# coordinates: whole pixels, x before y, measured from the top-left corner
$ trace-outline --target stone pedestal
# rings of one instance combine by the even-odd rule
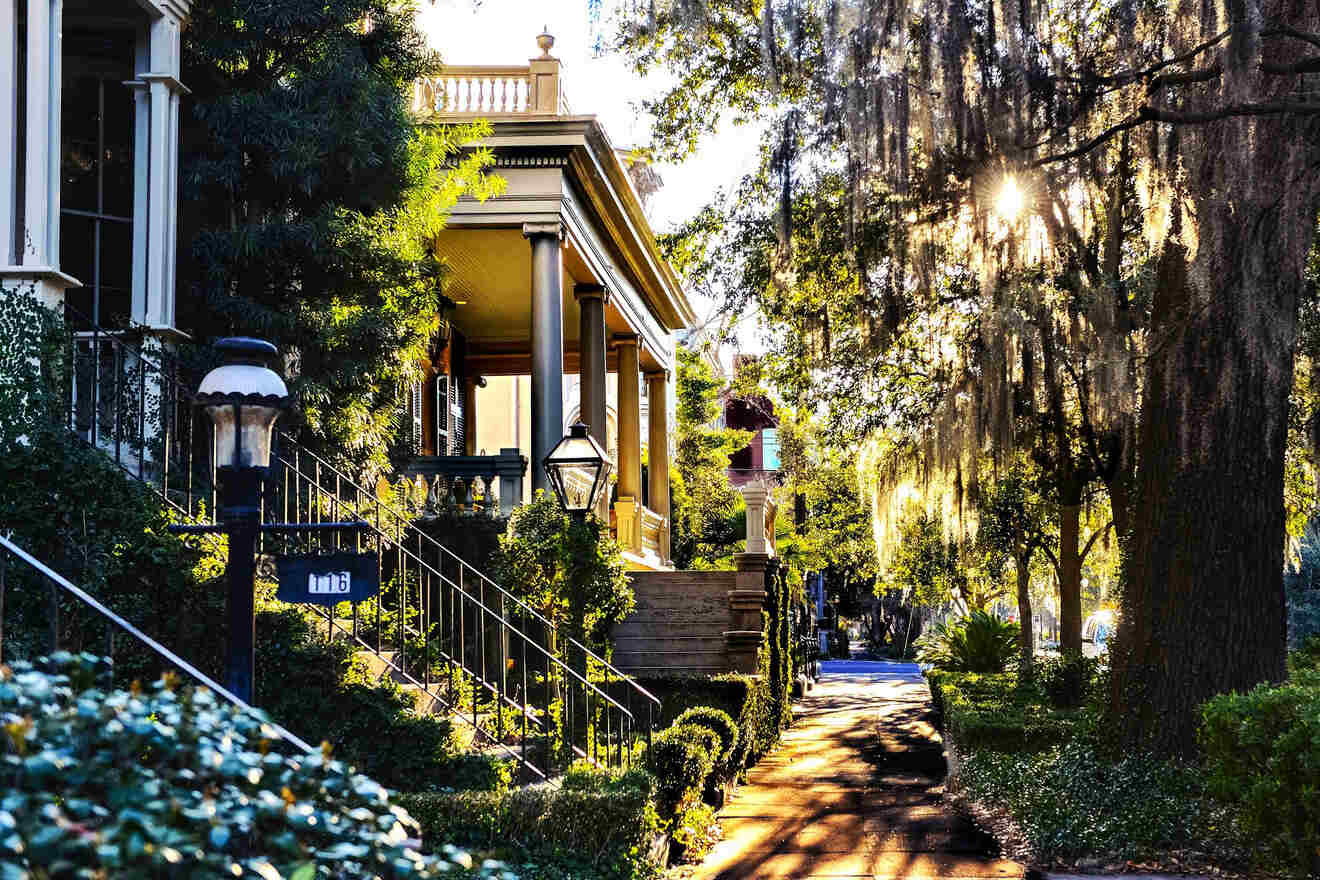
[[[757,655],[764,638],[762,610],[767,596],[765,588],[766,569],[772,558],[764,553],[741,553],[735,555],[736,588],[727,592],[730,629],[724,632],[725,648],[731,669],[738,672],[753,673],[757,672]]]

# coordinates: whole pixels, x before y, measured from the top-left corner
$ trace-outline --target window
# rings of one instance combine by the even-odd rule
[[[67,291],[70,305],[90,321],[109,326],[124,325],[131,317],[134,184],[134,96],[122,82],[132,78],[134,44],[132,34],[111,32],[94,34],[73,32],[65,34],[64,81],[62,87],[61,197],[60,268],[80,281],[84,287]]]

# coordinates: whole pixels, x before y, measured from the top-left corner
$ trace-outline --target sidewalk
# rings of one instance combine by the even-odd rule
[[[995,857],[993,841],[941,802],[944,766],[940,741],[930,722],[929,692],[915,665],[877,661],[834,661],[823,663],[823,679],[797,707],[798,717],[780,745],[749,772],[749,780],[719,814],[725,837],[692,875],[697,880],[775,880],[779,878],[967,878],[1021,878],[1022,865]]]

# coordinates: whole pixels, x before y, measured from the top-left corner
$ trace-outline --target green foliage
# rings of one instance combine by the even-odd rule
[[[391,681],[370,682],[361,664],[354,661],[355,648],[346,641],[328,642],[313,630],[309,619],[299,610],[287,607],[258,614],[256,703],[287,728],[329,743],[336,757],[392,788],[419,791],[447,788],[497,788],[508,785],[512,773],[508,762],[488,757],[462,754],[451,721],[443,717],[415,714],[413,697]]]
[[[496,579],[551,621],[595,650],[609,654],[612,627],[633,609],[633,596],[618,547],[606,528],[593,516],[577,521],[563,512],[554,496],[540,491],[532,501],[515,509],[500,543],[495,569]]]
[[[686,710],[696,707],[712,707],[723,711],[736,721],[738,729],[738,743],[732,762],[732,768],[740,769],[752,766],[779,740],[780,728],[771,711],[768,682],[764,677],[727,673],[714,676],[673,675],[639,677],[638,683],[662,700],[661,717],[656,721],[663,726],[672,723]]]
[[[741,495],[729,485],[727,474],[730,455],[747,444],[749,432],[714,427],[721,413],[720,393],[724,385],[700,350],[681,345],[677,350],[678,363],[676,386],[677,407],[674,466],[671,470],[671,551],[675,567],[682,570],[712,567],[733,554],[745,534],[736,520],[742,506]]]
[[[1202,725],[1198,736],[1205,753],[1212,793],[1239,807],[1238,822],[1264,866],[1286,868],[1298,876],[1320,875],[1320,675],[1302,670],[1295,681],[1281,686],[1260,685],[1247,694],[1221,694],[1202,706]]]
[[[714,769],[715,755],[711,753],[719,747],[719,736],[707,728],[694,724],[676,724],[654,735],[647,756],[648,768],[658,781],[657,795],[659,812],[664,816],[675,816],[700,801],[708,778]]]
[[[20,438],[29,438],[52,428],[65,411],[66,399],[64,395],[68,338],[59,315],[43,306],[38,300],[31,285],[0,288],[0,453],[6,453],[19,443]]]
[[[947,670],[986,673],[1002,672],[1016,653],[1018,634],[1018,624],[1004,622],[985,612],[974,610],[969,616],[953,621],[938,624],[918,641],[918,659],[921,663]]]
[[[1227,853],[1227,818],[1206,795],[1203,775],[1192,767],[1137,754],[1111,761],[1099,756],[1092,743],[1078,739],[1034,753],[1014,753],[987,749],[971,751],[963,763],[959,778],[962,791],[976,801],[1007,810],[1039,861],[1092,857],[1116,861],[1137,860],[1174,849],[1213,854]]]
[[[222,572],[214,540],[175,537],[166,531],[171,521],[149,489],[125,476],[106,456],[77,439],[60,423],[31,429],[26,443],[12,445],[0,458],[0,531],[136,625],[177,648],[184,657],[206,671],[222,667],[224,637],[224,590],[216,583]],[[5,606],[4,658],[33,658],[52,649],[52,634],[60,647],[76,651],[105,651],[110,630],[99,616],[25,567],[9,563]],[[153,680],[163,671],[157,656],[133,642],[120,639],[115,652],[118,681]]]
[[[1284,580],[1287,602],[1289,644],[1297,645],[1310,636],[1320,635],[1320,523],[1313,520],[1308,523],[1301,537],[1297,561],[1285,569]]]
[[[405,102],[413,81],[439,65],[414,26],[415,6],[382,0],[293,0],[272,4],[222,0],[197,6],[183,37],[183,78],[192,88],[189,117],[181,121],[180,291],[179,321],[200,340],[236,333],[260,336],[277,343],[285,357],[288,383],[314,442],[337,459],[368,472],[385,470],[395,437],[400,387],[419,377],[421,358],[437,326],[442,270],[431,254],[436,234],[461,194],[485,197],[499,191],[500,182],[483,175],[492,158],[487,149],[465,149],[490,131],[484,124],[444,127],[414,124]]]
[[[5,721],[3,783],[6,793],[0,812],[6,836],[0,847],[0,867],[13,876],[174,876],[185,867],[191,876],[245,875],[340,878],[451,876],[472,860],[455,849],[444,856],[418,856],[404,842],[417,834],[417,825],[377,783],[320,754],[290,757],[278,753],[273,732],[258,713],[234,710],[203,689],[179,688],[171,679],[131,692],[98,689],[108,670],[106,661],[90,655],[59,654],[34,666],[22,660],[0,671],[0,705]],[[483,877],[508,877],[500,865],[482,869]]]
[[[1094,732],[1096,713],[1090,709],[1062,709],[1052,704],[1037,680],[1021,681],[1011,673],[980,674],[931,670],[927,674],[942,730],[958,749],[972,751],[1034,752],[1049,748],[1077,736],[1088,736]]]
[[[715,771],[722,778],[727,778],[735,769],[733,762],[738,753],[739,743],[739,729],[736,723],[728,713],[720,709],[708,706],[694,706],[683,711],[675,720],[674,725],[694,724],[703,727],[717,735],[719,742],[715,758]]]
[[[565,776],[562,788],[536,785],[500,792],[435,793],[402,795],[397,798],[422,825],[424,845],[433,852],[445,845],[458,845],[496,852],[511,862],[536,861],[536,866],[526,876],[540,878],[599,878],[603,880],[641,880],[657,876],[660,867],[650,859],[650,848],[661,826],[654,804],[656,781],[643,771],[635,770],[620,774],[578,769]]]
[[[955,588],[965,596],[968,583],[959,559],[959,548],[956,542],[946,540],[943,525],[939,519],[928,514],[924,509],[909,509],[898,524],[898,540],[883,576],[886,589],[902,590],[911,597],[914,604],[930,607],[949,603]]]
[[[681,848],[681,861],[689,863],[698,863],[702,861],[718,839],[718,829],[715,809],[707,803],[698,803],[689,807],[676,817],[673,824],[672,837],[675,844]]]

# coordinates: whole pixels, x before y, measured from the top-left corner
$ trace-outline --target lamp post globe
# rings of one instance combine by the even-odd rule
[[[265,363],[278,352],[272,343],[246,337],[232,337],[219,340],[214,346],[226,356],[226,363],[204,376],[195,401],[207,412],[215,427],[215,463],[221,506],[218,518],[224,522],[229,541],[226,569],[229,590],[227,600],[228,635],[225,686],[244,702],[252,703],[255,656],[255,626],[254,603],[256,542],[260,531],[261,485],[269,469],[275,421],[290,402],[285,382]]]
[[[229,337],[218,341],[214,347],[226,355],[226,363],[210,371],[201,382],[196,402],[203,407],[214,423],[216,431],[216,467],[224,469],[265,468],[269,466],[274,424],[289,402],[287,387],[279,375],[266,366],[267,359],[276,355],[276,347],[267,341],[246,337]]]
[[[552,488],[563,509],[571,515],[582,518],[594,508],[606,484],[613,465],[606,452],[588,432],[588,426],[578,421],[545,458],[543,465]]]

